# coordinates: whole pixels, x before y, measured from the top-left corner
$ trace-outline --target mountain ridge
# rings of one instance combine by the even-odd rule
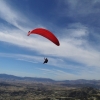
[[[91,82],[95,84],[95,83],[100,82],[100,80],[91,80],[83,79],[69,80],[64,80],[58,81],[48,78],[34,77],[25,77],[27,76],[24,77],[12,75],[6,74],[0,74],[0,79],[4,79],[11,80],[11,79],[18,80],[22,80],[35,81],[45,81],[43,82],[47,81],[54,82],[69,83],[73,83],[71,84],[80,83],[82,84],[87,83],[91,83]]]

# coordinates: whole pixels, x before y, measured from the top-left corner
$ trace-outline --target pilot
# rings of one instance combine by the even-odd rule
[[[48,59],[46,58],[44,58],[44,60],[43,64],[48,62]]]

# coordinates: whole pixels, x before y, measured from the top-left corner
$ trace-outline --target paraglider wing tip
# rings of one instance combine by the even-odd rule
[[[59,40],[58,43],[55,45],[60,46]]]
[[[60,43],[57,45],[60,46]]]
[[[28,37],[30,34],[30,30],[27,35]]]
[[[60,44],[56,45],[59,46],[60,46]]]

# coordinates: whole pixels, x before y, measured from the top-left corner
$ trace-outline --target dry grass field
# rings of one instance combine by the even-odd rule
[[[33,83],[29,82],[31,83],[24,82],[26,83],[22,82],[1,82],[0,85],[0,100],[100,100],[100,91],[91,87],[87,87],[79,88],[72,87],[62,86],[57,84],[41,83]]]

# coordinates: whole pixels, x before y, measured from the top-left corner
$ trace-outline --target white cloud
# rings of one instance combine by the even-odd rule
[[[15,58],[16,60],[20,60],[29,62],[34,63],[42,62],[42,60],[43,58],[39,56],[33,56],[27,55],[19,54],[5,53],[0,53],[0,57],[4,57]]]
[[[65,0],[63,1],[67,6],[69,3],[69,11],[70,9],[69,14],[71,15],[75,14],[75,17],[77,15],[86,16],[93,13],[98,13],[99,12],[99,8],[94,6],[96,6],[96,5],[100,3],[100,1],[98,0],[87,0],[89,1],[86,0],[82,1],[78,0],[72,1],[74,0],[66,0],[68,1]],[[67,8],[67,7],[66,5],[66,10]],[[66,14],[67,16],[67,13]]]
[[[31,26],[31,21],[28,20],[25,16],[20,13],[22,12],[18,12],[18,11],[14,9],[9,5],[8,4],[6,1],[2,0],[0,0],[0,18],[1,18],[9,23],[13,25],[19,29],[25,32],[27,32],[29,30],[29,26]]]
[[[74,79],[76,79],[74,78],[78,76],[76,75],[65,72],[61,70],[51,69],[53,70],[48,69],[38,68],[38,70],[40,70],[44,72],[46,74],[50,73],[51,74],[53,75],[53,79],[56,80],[63,80],[70,79],[68,80]],[[70,77],[70,78],[69,79],[69,77]]]
[[[87,79],[92,80],[90,79],[95,79],[99,80],[99,76],[98,78],[99,74],[100,68],[98,70],[98,68],[94,70],[91,71],[89,70],[84,69],[86,70],[80,70],[82,71],[77,74],[68,73],[68,72],[62,70],[54,69],[50,69],[38,68],[38,70],[41,70],[44,74],[48,75],[49,74],[53,74],[51,75],[53,76],[49,78],[52,78],[53,77],[54,80],[69,80],[82,79]],[[92,77],[92,75],[93,75],[93,76]]]

